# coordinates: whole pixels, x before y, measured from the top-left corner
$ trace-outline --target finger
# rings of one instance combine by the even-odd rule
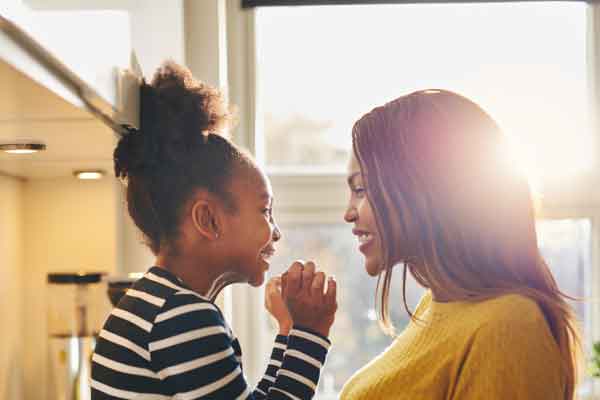
[[[315,274],[314,277],[311,288],[311,296],[314,300],[320,304],[323,300],[324,290],[323,291],[326,278],[325,273],[320,271]]]
[[[274,278],[270,279],[268,283],[267,282],[266,290],[268,294],[272,294],[278,292],[281,286],[281,278],[277,277],[278,278]]]
[[[287,293],[289,297],[294,297],[298,294],[301,289],[302,285],[302,277],[303,265],[300,261],[295,261],[288,270],[287,285]]]
[[[267,310],[270,308],[271,298],[270,300],[271,294],[271,281],[268,281],[265,287],[265,293],[264,300],[264,304]]]
[[[308,261],[304,263],[304,270],[309,270],[314,274],[316,271],[316,265],[314,261]]]
[[[325,294],[325,304],[326,304],[331,307],[337,306],[337,283],[334,277],[332,276],[328,278],[327,285],[327,290]]]
[[[272,278],[267,281],[265,288],[267,291],[271,290],[275,283],[275,279],[277,278]]]
[[[302,272],[302,289],[307,290],[305,291],[310,292],[314,275],[316,268],[315,262],[309,261],[304,265],[304,268]]]
[[[281,276],[281,290],[282,296],[285,300],[287,293],[287,280],[288,272],[284,272]]]

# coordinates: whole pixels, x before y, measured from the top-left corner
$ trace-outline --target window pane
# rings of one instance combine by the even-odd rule
[[[339,307],[331,336],[335,346],[328,358],[320,383],[318,400],[337,400],[337,393],[350,376],[387,347],[392,340],[383,334],[378,327],[374,310],[376,278],[369,277],[364,269],[362,256],[357,249],[358,245],[348,226],[341,224],[308,224],[283,226],[284,236],[277,246],[278,250],[272,262],[271,275],[281,274],[295,259],[316,260],[320,269],[336,276],[339,286]],[[586,287],[591,268],[589,251],[591,244],[590,221],[585,219],[571,220],[543,220],[538,222],[538,231],[541,250],[561,288],[571,295],[583,297],[588,293]],[[408,317],[402,306],[401,293],[402,278],[401,269],[397,268],[394,273],[390,299],[392,318],[399,332],[408,323]],[[413,311],[423,291],[409,276],[407,288],[408,307]],[[582,304],[576,304],[577,313],[589,330],[591,316]],[[265,335],[265,345],[271,341],[271,335]],[[585,337],[589,339],[591,331],[586,329]],[[589,386],[583,385],[582,390],[589,390]],[[274,324],[269,327],[274,330]]]
[[[260,8],[257,12],[258,103],[264,128],[265,162],[273,170],[281,169],[338,168],[344,166],[350,149],[352,123],[375,106],[417,89],[440,88],[454,90],[475,100],[494,116],[510,137],[514,138],[519,157],[533,176],[543,173],[554,176],[581,170],[591,164],[591,138],[587,123],[586,50],[586,3],[536,3],[482,4],[371,5],[367,6],[275,7]]]
[[[561,220],[542,220],[537,222],[538,239],[541,252],[559,285],[560,289],[566,294],[580,299],[590,295],[591,288],[585,286],[590,282],[591,266],[590,254],[591,248],[591,225],[588,219],[563,219]],[[572,301],[572,303],[580,320],[585,322],[585,303]]]
[[[562,219],[560,220],[541,220],[537,222],[537,229],[539,245],[542,254],[550,268],[560,288],[565,294],[579,298],[591,298],[591,221],[587,219]],[[571,301],[582,327],[582,336],[586,359],[590,358],[592,341],[592,315],[590,302]],[[587,396],[592,394],[592,379],[588,377],[580,384],[579,394]]]

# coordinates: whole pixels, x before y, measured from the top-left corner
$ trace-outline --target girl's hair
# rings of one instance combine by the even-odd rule
[[[506,160],[506,147],[503,134],[493,119],[475,103],[455,93],[439,90],[426,90],[411,93],[372,110],[356,122],[353,128],[353,149],[359,163],[382,242],[383,264],[377,287],[378,318],[385,332],[392,334],[388,302],[393,265],[403,263],[403,300],[405,309],[413,317],[406,303],[406,269],[422,285],[444,298],[466,301],[478,301],[510,293],[517,293],[533,299],[539,306],[559,347],[567,377],[566,399],[573,399],[579,343],[578,328],[572,310],[566,300],[571,298],[561,292],[539,251],[536,235],[534,207],[528,183]]]
[[[114,152],[115,175],[127,181],[126,197],[129,213],[134,222],[144,235],[146,243],[155,254],[165,247],[171,252],[176,251],[175,242],[178,236],[178,229],[184,205],[196,189],[203,188],[217,195],[229,211],[233,212],[236,208],[235,200],[228,190],[230,180],[237,167],[254,165],[251,159],[225,137],[215,133],[227,129],[233,115],[220,92],[210,86],[195,79],[189,70],[168,60],[156,72],[150,85],[142,83],[141,92],[140,130],[130,130],[121,137]]]

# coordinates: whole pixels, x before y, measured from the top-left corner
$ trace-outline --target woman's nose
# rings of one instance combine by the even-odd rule
[[[351,206],[349,206],[346,211],[344,215],[344,220],[349,223],[350,223],[354,222],[357,218],[357,212],[355,208]]]

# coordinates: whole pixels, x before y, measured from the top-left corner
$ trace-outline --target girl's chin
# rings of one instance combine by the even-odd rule
[[[251,279],[249,279],[248,284],[254,287],[258,287],[262,285],[264,283],[265,279],[265,272],[263,272],[258,275],[254,277]]]

